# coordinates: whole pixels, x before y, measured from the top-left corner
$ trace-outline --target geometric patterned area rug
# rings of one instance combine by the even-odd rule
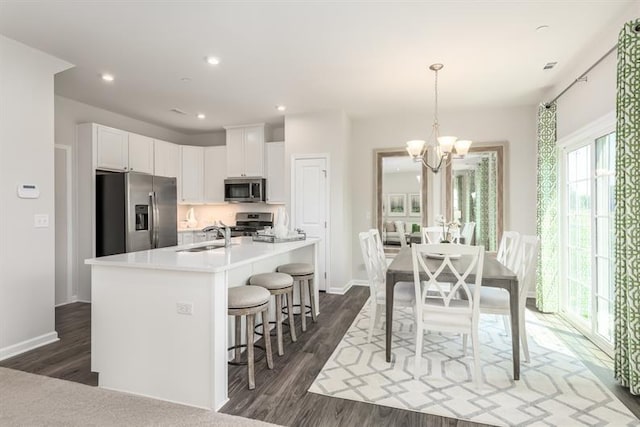
[[[514,381],[512,375],[511,340],[505,332],[502,321],[498,316],[482,315],[479,331],[481,368],[484,382],[479,389],[472,380],[473,364],[471,347],[463,357],[461,335],[425,333],[420,380],[414,380],[415,334],[411,309],[396,309],[394,313],[392,363],[385,362],[385,340],[384,329],[376,328],[371,343],[367,343],[370,303],[366,303],[308,391],[322,395],[500,426],[523,425],[546,425],[565,426],[586,425],[639,426],[640,422],[597,378],[554,333],[544,319],[527,310],[526,315],[531,363],[521,362],[521,380]]]

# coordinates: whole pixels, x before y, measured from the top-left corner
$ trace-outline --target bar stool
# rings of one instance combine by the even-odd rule
[[[255,315],[260,312],[263,319],[268,318],[269,310],[270,293],[265,288],[257,286],[240,286],[228,288],[228,315],[235,316],[235,345],[227,349],[230,350],[235,349],[234,364],[240,364],[241,348],[246,346],[247,350],[248,384],[248,388],[251,390],[255,388],[254,368],[254,333]],[[265,334],[264,338],[267,363],[268,369],[273,369],[270,334]],[[246,340],[247,344],[240,344],[241,340],[241,317],[246,315]]]
[[[317,321],[316,315],[315,298],[315,285],[313,280],[315,272],[313,264],[301,263],[292,263],[279,266],[276,271],[288,274],[292,276],[293,280],[299,284],[300,296],[300,304],[294,304],[294,307],[300,307],[301,320],[302,324],[302,331],[306,331],[306,315],[310,312],[306,309],[309,309],[311,313],[313,322]],[[310,299],[310,306],[305,304],[305,300],[304,289],[302,285],[303,280],[307,282]]]
[[[253,275],[249,281],[251,286],[259,286],[264,288],[270,292],[270,294],[275,296],[276,310],[276,322],[269,321],[267,324],[275,324],[278,347],[278,355],[282,356],[284,353],[283,346],[282,313],[283,295],[287,295],[288,306],[288,310],[293,312],[293,279],[289,274],[274,272]],[[297,341],[295,329],[294,316],[288,315],[289,327],[292,343]],[[265,328],[265,320],[263,317],[263,322],[255,327],[262,325],[263,336],[267,335],[269,328]]]

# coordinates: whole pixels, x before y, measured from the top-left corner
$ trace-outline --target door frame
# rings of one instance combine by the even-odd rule
[[[326,274],[325,281],[325,287],[324,291],[329,293],[331,289],[330,283],[331,273],[331,223],[330,208],[331,204],[330,195],[331,170],[330,165],[330,157],[329,153],[319,153],[315,154],[292,154],[290,163],[291,173],[290,192],[291,198],[290,217],[292,226],[296,223],[295,212],[295,192],[296,176],[295,169],[297,160],[314,159],[324,159],[326,163],[325,207],[325,218],[326,222],[325,235],[325,270]]]
[[[54,150],[59,149],[64,151],[66,163],[66,177],[67,203],[67,216],[66,220],[67,226],[67,301],[56,305],[58,306],[65,305],[76,301],[78,296],[73,293],[73,283],[74,279],[73,262],[74,245],[73,236],[73,154],[71,146],[60,144],[54,144]],[[55,206],[54,208],[54,219],[55,217]],[[55,219],[54,226],[55,228]]]

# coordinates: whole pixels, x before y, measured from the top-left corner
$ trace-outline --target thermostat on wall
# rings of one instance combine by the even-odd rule
[[[18,195],[21,198],[30,199],[34,199],[39,197],[39,189],[37,185],[31,184],[20,184],[17,189]]]

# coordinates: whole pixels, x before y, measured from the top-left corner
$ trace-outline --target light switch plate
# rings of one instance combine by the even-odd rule
[[[34,227],[37,228],[45,228],[49,227],[49,215],[47,214],[35,214],[34,217]]]

